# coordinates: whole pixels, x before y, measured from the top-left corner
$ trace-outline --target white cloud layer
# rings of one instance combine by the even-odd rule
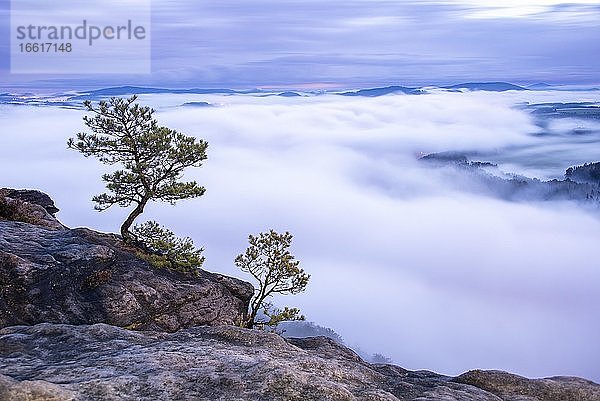
[[[207,194],[199,200],[184,202],[175,207],[152,205],[144,217],[154,218],[206,247],[207,268],[237,276],[232,259],[244,249],[247,235],[271,228],[290,231],[295,235],[294,250],[313,279],[305,295],[277,300],[280,304],[299,305],[309,319],[336,329],[347,341],[371,352],[383,352],[408,369],[426,368],[453,375],[472,368],[504,369],[531,376],[577,375],[599,380],[597,338],[600,325],[597,316],[599,271],[596,262],[600,223],[597,216],[572,204],[516,204],[459,191],[450,175],[422,165],[414,157],[421,152],[467,149],[502,152],[516,146],[536,149],[546,140],[530,135],[540,130],[527,114],[511,107],[518,101],[596,96],[584,93],[558,94],[549,92],[533,94],[443,93],[421,96],[389,96],[371,99],[330,96],[299,98],[232,96],[144,96],[141,100],[157,107],[161,123],[210,141],[209,156],[205,166],[189,175],[207,187]],[[38,188],[48,191],[62,210],[58,216],[70,226],[85,225],[114,232],[125,211],[92,212],[89,198],[103,189],[98,177],[105,167],[66,150],[65,139],[83,128],[80,111],[57,109],[1,106],[0,119],[5,131],[0,138],[0,169],[4,186]],[[173,107],[195,99],[221,105],[210,109]]]

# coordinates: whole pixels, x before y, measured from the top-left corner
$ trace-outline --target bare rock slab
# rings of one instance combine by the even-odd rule
[[[233,278],[203,271],[197,277],[167,270],[154,268],[123,245],[118,236],[99,233],[85,228],[67,229],[47,211],[56,209],[47,197],[27,191],[12,192],[2,189],[0,199],[18,203],[9,205],[9,212],[15,212],[18,221],[0,217],[0,327],[15,325],[31,325],[44,322],[75,324],[106,323],[110,325],[148,330],[176,331],[182,328],[204,325],[234,324],[243,318],[254,290],[250,284]],[[2,193],[9,194],[16,198],[2,197]]]
[[[559,378],[531,380],[501,372],[470,372],[455,379],[426,371],[409,371],[393,365],[373,365],[366,363],[350,350],[325,337],[286,340],[275,334],[226,326],[189,328],[173,333],[128,330],[103,324],[74,326],[45,323],[33,326],[17,326],[0,329],[0,399],[8,401],[27,400],[85,401],[100,400],[195,400],[217,401],[268,400],[299,401],[323,400],[342,401],[546,401],[596,401],[600,399],[600,386],[588,381],[572,378]],[[31,398],[18,398],[31,393]]]

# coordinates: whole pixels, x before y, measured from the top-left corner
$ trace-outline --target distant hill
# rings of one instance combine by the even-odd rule
[[[197,102],[187,102],[183,104],[182,105],[182,106],[187,107],[213,107],[213,105],[207,102],[199,101]]]
[[[600,120],[600,103],[588,102],[570,102],[566,103],[549,103],[529,104],[524,106],[523,109],[528,110],[534,115],[538,117],[549,118],[572,118],[583,119]]]
[[[394,85],[394,86],[379,87],[375,88],[363,89],[338,93],[339,95],[348,96],[356,96],[375,97],[399,93],[415,95],[427,93],[426,89],[418,88],[414,88]],[[464,83],[448,86],[440,87],[444,89],[459,91],[462,90],[485,91],[502,92],[512,90],[524,91],[529,89],[520,86],[504,82],[483,82],[479,83]]]
[[[314,92],[308,92],[304,94],[298,92],[292,91],[283,91],[285,92],[271,93],[262,94],[259,96],[264,97],[269,97],[273,96],[284,97],[303,97],[307,96],[307,93],[314,94]]]
[[[218,88],[200,89],[202,88],[180,89],[172,89],[148,87],[123,86],[94,90],[71,97],[69,100],[93,100],[104,97],[133,95],[144,94],[163,94],[167,93],[172,94],[224,94],[247,93],[249,92],[240,92],[230,89]]]
[[[285,91],[287,92],[282,92],[275,95],[282,97],[299,97],[303,96],[299,93],[291,91]]]
[[[569,168],[565,175],[567,179],[561,180],[555,179],[546,181],[513,174],[503,173],[495,164],[484,161],[471,161],[467,154],[462,154],[458,152],[442,152],[429,154],[419,159],[433,168],[446,168],[451,169],[467,181],[456,180],[461,190],[465,189],[489,196],[515,202],[532,201],[536,202],[559,201],[571,201],[597,208],[600,204],[600,166],[597,162],[582,166]],[[469,185],[463,184],[469,181]]]
[[[527,89],[546,89],[553,88],[553,86],[546,83],[534,83],[536,84],[529,85],[528,84]]]
[[[462,89],[478,91],[485,91],[502,92],[512,90],[524,91],[527,90],[526,88],[516,85],[504,82],[485,82],[481,83],[463,83],[455,85],[442,87],[448,89],[453,89],[460,90]]]
[[[364,89],[354,91],[350,91],[338,93],[339,95],[348,96],[357,96],[374,97],[397,93],[412,94],[420,94],[425,93],[420,89],[416,88],[412,88],[400,86],[387,86],[385,87],[380,87],[376,88]]]

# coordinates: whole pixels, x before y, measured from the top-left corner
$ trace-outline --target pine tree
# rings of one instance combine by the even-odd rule
[[[299,310],[295,308],[274,309],[271,303],[266,300],[274,294],[297,294],[304,291],[310,278],[299,266],[300,262],[296,260],[289,250],[293,236],[288,232],[280,234],[271,229],[268,233],[261,233],[257,236],[249,235],[249,241],[250,245],[243,254],[238,255],[235,260],[235,264],[243,271],[250,273],[259,284],[250,303],[250,310],[244,326],[251,329],[257,324],[275,326],[283,321],[298,320],[304,320],[304,316],[299,315]],[[261,311],[269,320],[259,320],[258,316]]]
[[[97,211],[103,211],[114,205],[125,207],[136,205],[123,223],[120,230],[124,241],[129,242],[135,239],[129,229],[150,201],[164,201],[173,204],[179,200],[198,197],[205,193],[205,189],[194,181],[186,182],[181,181],[184,170],[189,167],[200,167],[206,158],[207,142],[186,135],[166,127],[159,126],[157,121],[153,116],[154,110],[148,107],[143,107],[135,103],[138,97],[134,96],[128,99],[112,98],[107,101],[101,101],[96,107],[89,101],[84,102],[84,107],[93,115],[82,118],[92,133],[79,133],[68,141],[68,147],[79,151],[86,157],[94,156],[101,162],[108,165],[118,165],[120,169],[102,176],[108,192],[92,197]]]

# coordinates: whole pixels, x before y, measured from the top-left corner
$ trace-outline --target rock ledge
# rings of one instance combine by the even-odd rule
[[[236,279],[204,271],[197,277],[151,267],[124,246],[117,235],[99,233],[85,228],[67,229],[49,212],[58,210],[48,196],[34,191],[18,191],[3,189],[0,193],[0,205],[8,205],[0,219],[0,327],[25,324],[30,325],[44,322],[74,324],[106,323],[110,325],[148,330],[174,331],[199,325],[233,324],[243,318],[254,290],[250,284]],[[10,220],[11,216],[18,217],[18,221]]]

